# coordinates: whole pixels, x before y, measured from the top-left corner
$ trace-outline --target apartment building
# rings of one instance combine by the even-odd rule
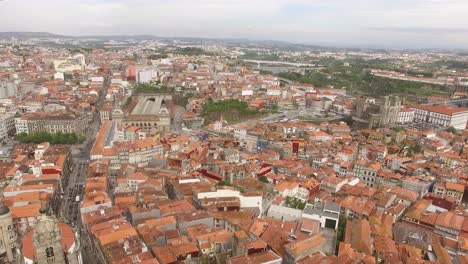
[[[20,117],[15,119],[15,126],[17,134],[24,133],[28,134],[47,133],[55,134],[56,133],[75,133],[81,135],[85,134],[87,130],[89,122],[90,121],[88,116],[82,114],[69,111],[56,111],[54,112],[40,112],[28,113]]]
[[[434,185],[434,189],[433,192],[439,195],[440,195],[453,198],[456,204],[458,205],[461,203],[464,193],[464,185],[456,183],[448,182],[439,182]]]
[[[9,112],[2,114],[0,117],[0,140],[4,140],[9,136],[11,136],[15,134],[15,113],[13,112]]]

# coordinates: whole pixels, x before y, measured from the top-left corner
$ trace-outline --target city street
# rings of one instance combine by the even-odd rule
[[[76,230],[81,234],[81,223],[80,204],[83,199],[86,180],[89,164],[90,152],[101,124],[100,119],[100,110],[103,104],[110,82],[106,80],[101,94],[96,105],[96,111],[94,112],[86,134],[86,141],[81,144],[72,146],[72,153],[73,167],[69,177],[67,186],[64,186],[64,192],[62,196],[62,201],[59,215]],[[89,238],[84,236],[80,236],[81,246],[81,252],[83,260],[83,263],[93,263],[96,258],[91,251],[89,244]]]

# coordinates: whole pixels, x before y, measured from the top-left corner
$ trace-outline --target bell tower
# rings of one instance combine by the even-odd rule
[[[37,260],[36,260],[38,264],[59,264],[66,263],[61,243],[62,239],[62,235],[56,220],[50,217],[45,214],[45,210],[41,209],[41,218],[38,223],[35,227],[33,237],[33,243],[36,249],[37,256]]]

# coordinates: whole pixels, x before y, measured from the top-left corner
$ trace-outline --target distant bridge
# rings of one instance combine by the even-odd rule
[[[285,65],[299,67],[314,67],[318,66],[316,64],[300,63],[289,62],[279,61],[275,61],[257,60],[253,60],[243,59],[244,62],[257,63],[259,69],[261,66],[261,64],[278,65]]]
[[[287,72],[288,73],[297,73],[301,75],[304,75],[310,72],[320,70],[324,68],[322,67],[302,67],[282,66],[266,66],[268,67],[261,66],[261,67],[256,69],[262,70],[268,72],[270,72],[275,75],[276,74]]]

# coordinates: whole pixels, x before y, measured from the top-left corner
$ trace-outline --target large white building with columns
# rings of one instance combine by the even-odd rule
[[[457,129],[465,129],[467,124],[468,118],[468,108],[462,108],[446,106],[434,106],[418,105],[414,105],[410,107],[414,110],[415,118],[414,116],[415,121],[430,123],[440,125],[446,127],[453,127]]]

